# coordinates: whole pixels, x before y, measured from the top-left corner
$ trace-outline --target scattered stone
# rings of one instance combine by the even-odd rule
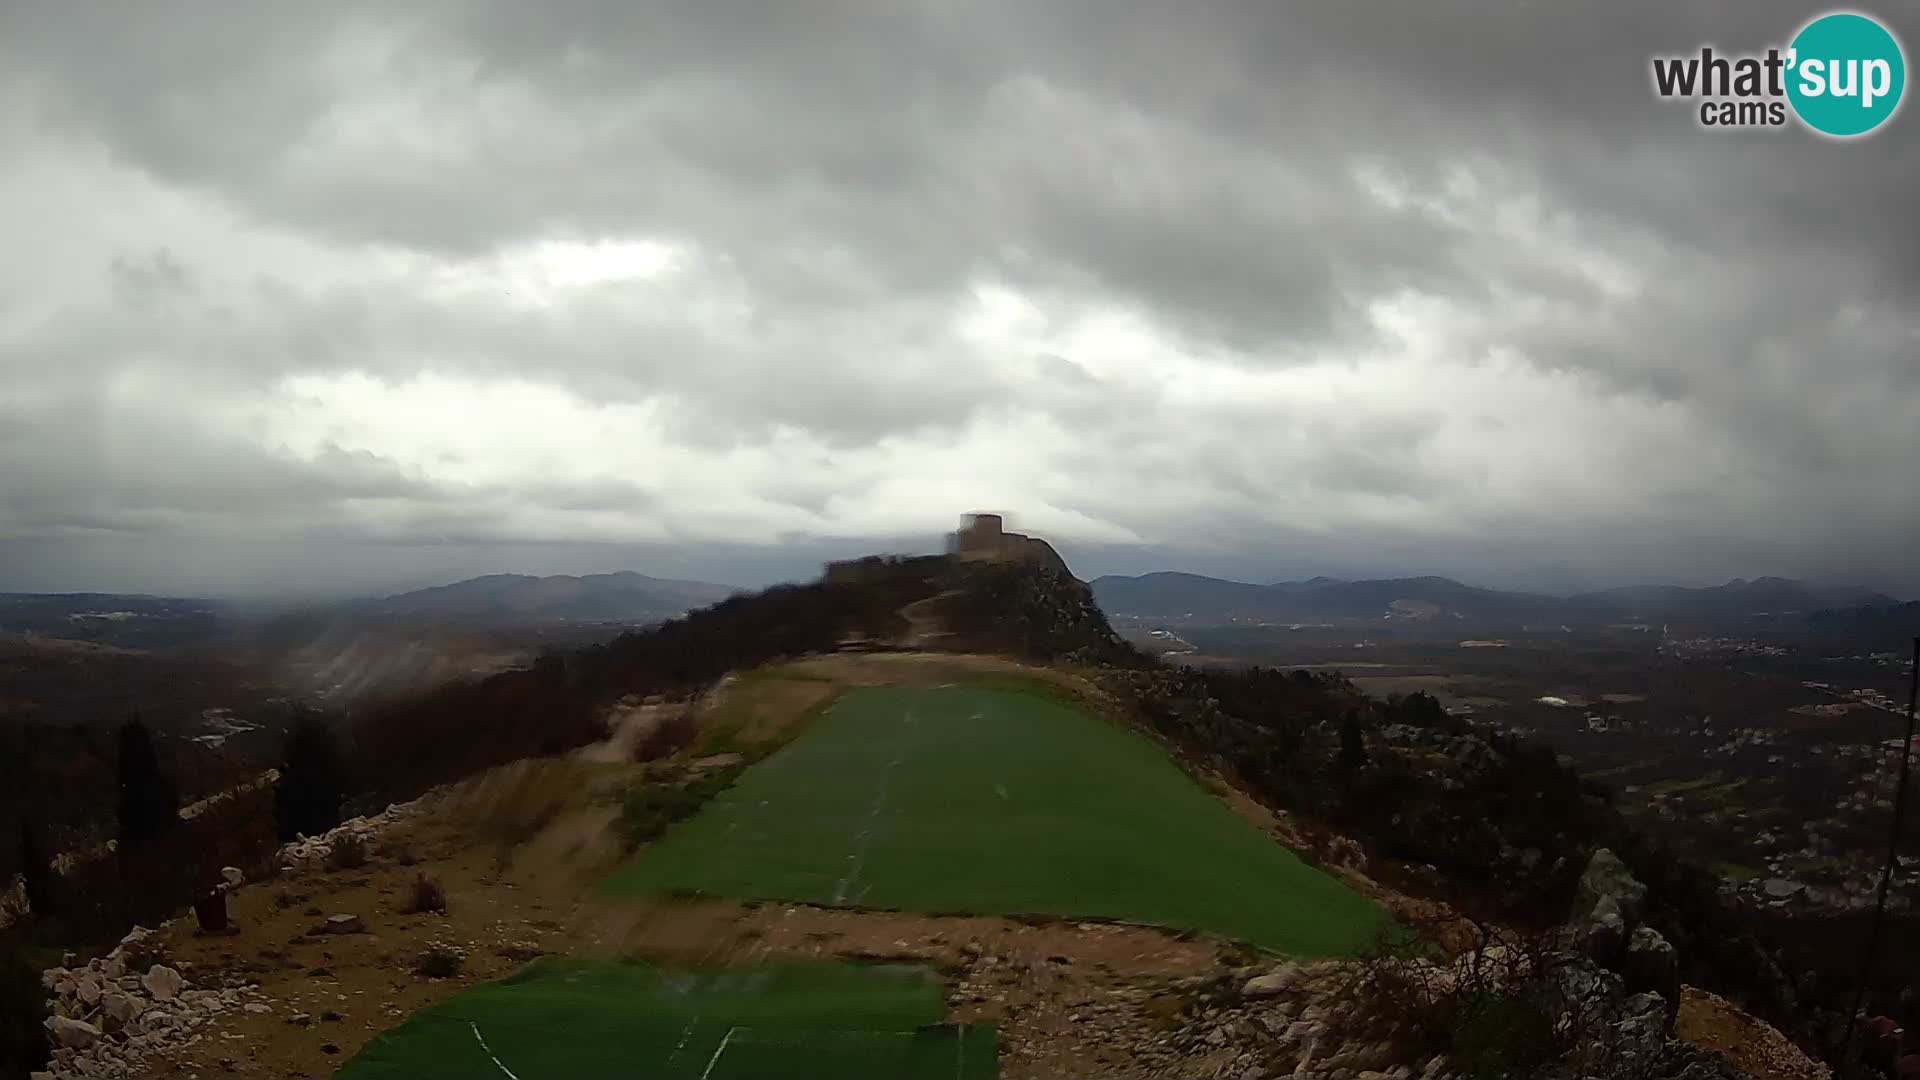
[[[102,1036],[102,1031],[94,1025],[83,1021],[54,1015],[45,1021],[45,1026],[54,1042],[60,1046],[76,1049],[84,1049],[94,1044]]]
[[[321,926],[322,932],[334,934],[355,933],[363,932],[365,928],[363,919],[357,914],[340,913],[328,916]]]
[[[1283,965],[1270,972],[1247,980],[1242,989],[1243,996],[1250,998],[1260,998],[1277,997],[1286,993],[1293,987],[1298,978],[1298,970],[1290,965]]]
[[[139,1017],[146,1007],[141,999],[131,994],[116,991],[105,996],[102,1001],[103,1013],[114,1025],[123,1027],[130,1024]]]
[[[154,965],[141,980],[142,987],[157,1000],[164,1001],[171,1000],[179,994],[185,983],[184,979],[176,969],[163,965]]]
[[[504,943],[496,947],[495,951],[497,955],[517,963],[523,963],[545,955],[546,950],[536,943],[529,941],[518,941],[509,943]]]
[[[318,837],[300,835],[279,849],[276,860],[283,869],[297,871],[325,869],[336,848],[360,847],[363,851],[371,849],[388,829],[418,810],[421,800],[405,803],[391,804],[378,814],[350,819]]]

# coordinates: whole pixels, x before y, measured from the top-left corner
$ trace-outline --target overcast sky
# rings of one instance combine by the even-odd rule
[[[1174,567],[1266,579],[1436,572],[1489,584],[1551,589],[1780,573],[1920,591],[1920,119],[1911,108],[1867,140],[1829,141],[1801,129],[1703,132],[1689,106],[1652,97],[1649,54],[1782,45],[1814,9],[1794,4],[941,3],[497,3],[6,4],[0,30],[0,588],[228,593],[368,591],[493,571],[635,570],[748,584],[809,573],[828,555],[926,546],[964,510],[998,508],[1060,545],[1080,575]],[[1880,7],[1912,56],[1920,25],[1906,5]]]

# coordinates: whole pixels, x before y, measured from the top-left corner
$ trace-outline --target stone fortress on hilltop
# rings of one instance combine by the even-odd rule
[[[1005,531],[1003,515],[995,513],[970,513],[963,516],[960,528],[947,536],[948,553],[964,560],[1021,562],[1033,564],[1071,576],[1063,559],[1045,540],[1018,533]]]
[[[971,513],[963,515],[959,529],[946,535],[947,557],[968,561],[1021,563],[1055,571],[1070,578],[1072,574],[1064,561],[1051,545],[1043,539],[1005,530],[1003,515],[996,513]],[[830,583],[855,583],[869,579],[876,568],[885,562],[878,555],[860,559],[829,562],[825,568],[825,580]]]

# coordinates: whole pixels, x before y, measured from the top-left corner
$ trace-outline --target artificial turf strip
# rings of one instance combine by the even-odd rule
[[[997,1038],[992,1025],[947,1025],[941,988],[923,968],[797,962],[733,971],[673,972],[632,964],[547,962],[507,980],[474,988],[420,1013],[371,1042],[335,1076],[348,1080],[515,1076],[522,1080],[643,1076],[669,1080],[719,1080],[761,1076],[987,1080],[997,1073]]]
[[[745,771],[732,787],[616,871],[601,887],[610,894],[696,894],[941,913],[1039,914],[1117,920],[1212,932],[1293,955],[1349,955],[1373,942],[1385,919],[1372,903],[1260,833],[1200,786],[1152,742],[1058,701],[1030,693],[959,686],[938,689],[858,688],[849,691],[796,741]]]

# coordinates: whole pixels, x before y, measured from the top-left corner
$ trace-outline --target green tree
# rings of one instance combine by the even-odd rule
[[[119,729],[119,741],[116,822],[121,850],[129,853],[143,848],[180,825],[178,795],[174,785],[161,769],[151,731],[136,714]]]
[[[1362,730],[1356,713],[1350,710],[1343,717],[1340,723],[1339,734],[1340,742],[1339,763],[1342,768],[1350,771],[1359,769],[1365,764],[1367,759]]]
[[[304,714],[294,722],[287,735],[281,773],[275,793],[276,824],[281,840],[289,840],[299,833],[316,836],[339,824],[342,804],[346,791],[346,767],[336,734],[330,725],[309,714]]]

